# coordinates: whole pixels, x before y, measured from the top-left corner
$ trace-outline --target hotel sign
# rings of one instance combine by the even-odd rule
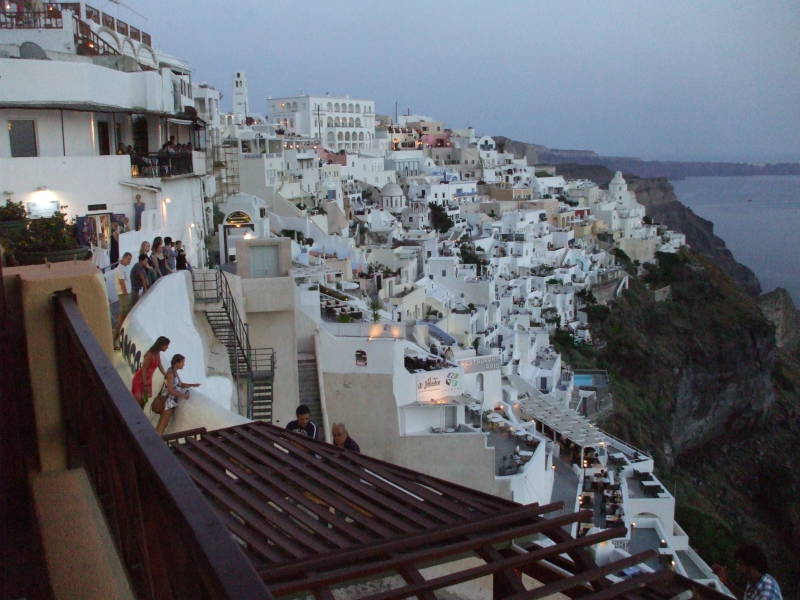
[[[417,399],[420,401],[430,401],[449,396],[455,396],[461,394],[461,382],[460,371],[457,369],[441,369],[434,371],[429,371],[416,374],[416,379]]]

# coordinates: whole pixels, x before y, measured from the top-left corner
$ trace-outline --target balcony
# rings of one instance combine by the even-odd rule
[[[131,176],[135,178],[174,177],[186,175],[200,175],[205,173],[205,162],[204,153],[198,152],[188,152],[135,154],[131,156]],[[194,170],[197,164],[198,169]]]

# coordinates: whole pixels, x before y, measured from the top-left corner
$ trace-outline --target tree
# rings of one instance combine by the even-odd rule
[[[440,233],[445,233],[451,229],[454,225],[454,223],[450,216],[446,212],[444,207],[434,203],[430,203],[429,205],[431,221],[432,226]]]
[[[381,309],[381,301],[376,297],[372,299],[370,305],[370,309],[372,313],[373,322],[379,322],[380,318],[379,310]]]

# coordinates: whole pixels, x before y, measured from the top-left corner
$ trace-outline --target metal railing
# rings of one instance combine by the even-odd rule
[[[79,53],[91,55],[119,55],[120,52],[96,34],[87,23],[81,20],[78,16],[73,14],[74,38],[76,49]]]
[[[220,303],[231,329],[233,346],[229,347],[232,376],[236,384],[237,396],[240,392],[242,376],[247,381],[247,404],[244,408],[248,417],[251,418],[253,407],[253,392],[252,385],[254,381],[269,379],[274,377],[275,357],[273,348],[251,348],[248,326],[243,322],[227,279],[222,270],[216,268],[212,271],[195,269],[192,273],[192,281],[195,300],[208,303]]]
[[[203,598],[262,599],[271,597],[246,556],[194,485],[189,476],[146,419],[85,321],[71,291],[56,293],[54,300],[55,345],[69,466],[85,468],[94,490],[136,597],[150,599]]]
[[[61,10],[48,10],[32,11],[26,10],[20,11],[0,10],[0,29],[63,29],[63,20]]]
[[[137,154],[131,156],[132,177],[168,177],[172,176],[190,174],[194,172],[193,165],[193,158],[191,152],[177,152],[173,153],[157,152],[159,153]]]

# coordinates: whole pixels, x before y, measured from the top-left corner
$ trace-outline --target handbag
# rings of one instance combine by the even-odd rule
[[[159,393],[152,402],[151,407],[152,412],[156,414],[162,414],[165,408],[167,397],[167,390],[166,385],[163,385]]]

